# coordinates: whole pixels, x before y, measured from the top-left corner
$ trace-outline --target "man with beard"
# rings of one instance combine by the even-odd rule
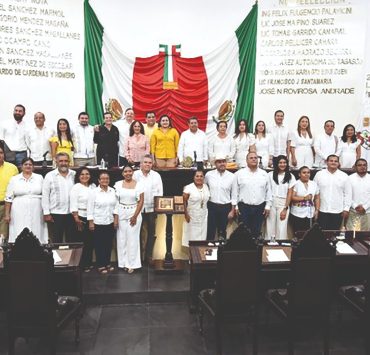
[[[74,242],[74,223],[69,204],[70,200],[70,191],[74,183],[75,171],[69,169],[69,154],[62,152],[56,155],[56,169],[46,174],[43,185],[42,198],[42,204],[45,222],[51,223],[53,236],[52,241],[55,243],[62,243],[64,232],[66,237],[66,242]]]
[[[74,165],[79,167],[86,166],[90,166],[95,165],[94,138],[94,127],[89,125],[89,115],[85,112],[81,112],[78,116],[78,124],[74,128],[72,133],[74,144]]]
[[[8,160],[18,166],[20,166],[23,159],[27,157],[26,130],[26,124],[23,120],[26,111],[24,106],[18,103],[14,108],[13,117],[15,118],[12,120],[6,120],[1,122],[0,129],[0,140],[4,140],[10,151],[14,153],[14,158],[10,158],[13,154],[7,153],[8,157]]]

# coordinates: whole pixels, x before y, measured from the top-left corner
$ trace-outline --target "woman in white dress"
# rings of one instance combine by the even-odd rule
[[[285,156],[281,155],[277,157],[277,163],[273,170],[268,174],[270,187],[273,199],[271,209],[266,221],[266,239],[275,236],[276,239],[287,239],[287,229],[290,203],[293,187],[296,181],[293,175],[289,171],[289,165],[288,160]]]
[[[72,214],[74,219],[76,230],[76,241],[83,242],[83,250],[81,258],[81,265],[84,269],[85,272],[90,272],[93,267],[92,264],[93,248],[93,232],[89,230],[89,227],[87,221],[87,205],[90,192],[97,186],[91,181],[91,175],[89,169],[85,167],[83,167],[76,171],[75,183],[70,192],[70,211]]]
[[[274,150],[273,136],[266,132],[266,126],[264,121],[258,121],[255,126],[255,133],[254,131],[255,140],[256,154],[263,159],[261,159],[263,168],[272,167],[273,162],[272,157],[273,159],[273,148]]]
[[[218,134],[209,142],[208,151],[209,158],[212,163],[214,162],[216,156],[222,156],[226,157],[227,161],[229,161],[234,158],[236,148],[235,146],[235,142],[232,137],[232,136],[227,134],[227,121],[218,121],[216,127]]]
[[[344,127],[342,136],[339,141],[338,146],[337,154],[339,157],[340,164],[340,168],[352,169],[354,165],[356,160],[360,158],[361,152],[360,140],[357,140],[355,128],[352,124],[349,124]]]
[[[208,187],[204,182],[204,174],[203,170],[196,170],[194,174],[193,183],[189,184],[184,187],[183,197],[184,205],[185,222],[183,226],[182,246],[189,246],[189,240],[206,240],[207,232],[207,226],[208,214],[207,203],[210,197],[210,193]]]
[[[142,220],[141,212],[144,200],[144,190],[143,186],[132,178],[133,174],[133,169],[130,165],[126,165],[123,169],[122,173],[124,180],[116,182],[114,186],[118,200],[118,206],[117,208],[119,220],[117,234],[117,245],[118,267],[123,269],[129,273],[133,273],[135,269],[141,268],[140,243],[140,232]]]
[[[48,237],[47,226],[43,218],[43,212],[41,204],[41,200],[43,179],[41,175],[33,173],[34,164],[32,158],[25,158],[22,162],[22,172],[11,178],[7,188],[5,200],[5,215],[4,220],[9,223],[9,242],[14,242],[17,237],[22,231],[26,227],[44,244],[48,242]]]
[[[310,127],[310,122],[308,116],[301,116],[298,122],[297,131],[292,133],[291,140],[291,146],[290,150],[291,154],[292,164],[294,167],[299,168],[302,166],[306,166],[312,168],[314,160],[313,138]]]
[[[235,156],[235,160],[239,168],[242,168],[246,166],[246,156],[248,152],[255,152],[256,149],[255,144],[255,138],[252,134],[248,133],[248,126],[246,120],[242,119],[238,123],[235,128],[235,133],[234,138],[236,149]]]

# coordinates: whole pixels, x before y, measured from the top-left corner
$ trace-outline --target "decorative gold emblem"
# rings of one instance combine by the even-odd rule
[[[218,117],[212,116],[214,122],[223,121],[228,122],[233,115],[235,109],[235,105],[233,104],[232,100],[226,100],[220,107],[218,113]]]
[[[113,121],[117,121],[118,120],[122,117],[123,113],[123,109],[121,105],[118,100],[114,98],[110,98],[106,104],[105,102],[105,110],[110,113],[112,114]]]

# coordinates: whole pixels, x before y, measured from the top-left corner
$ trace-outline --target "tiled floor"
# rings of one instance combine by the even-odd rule
[[[72,326],[63,331],[59,336],[57,350],[58,355],[74,355],[78,354],[89,355],[210,355],[216,354],[213,327],[210,319],[206,318],[204,338],[198,332],[196,317],[189,313],[186,303],[175,303],[173,304],[145,304],[102,306],[91,307],[87,309],[81,324],[81,342],[77,348],[74,343]],[[345,311],[342,323],[338,322],[334,311],[332,321],[331,354],[336,355],[357,355],[364,354],[359,322],[352,314]],[[267,325],[265,312],[262,312],[259,345],[259,354],[265,355],[270,354],[276,355],[287,354],[287,345],[284,334],[286,330],[282,322],[271,314]],[[251,354],[250,338],[245,325],[228,325],[223,328],[224,355]],[[321,354],[321,339],[318,333],[309,327],[303,327],[297,337],[296,354],[309,355]],[[28,344],[22,339],[18,339],[16,345],[16,355],[47,354],[45,342],[35,339],[30,339]],[[6,354],[7,344],[6,332],[3,325],[0,329],[0,355]]]

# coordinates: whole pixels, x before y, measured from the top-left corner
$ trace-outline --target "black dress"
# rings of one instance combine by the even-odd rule
[[[97,145],[97,164],[100,164],[102,158],[109,167],[118,166],[118,152],[119,132],[116,126],[112,125],[110,130],[107,129],[105,125],[99,125],[99,132],[95,132],[94,137],[94,141]]]

